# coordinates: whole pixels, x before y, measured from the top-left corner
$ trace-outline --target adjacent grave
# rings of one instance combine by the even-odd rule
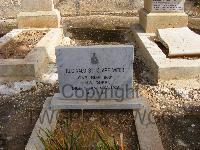
[[[22,0],[22,12],[19,13],[17,17],[18,27],[19,28],[28,28],[32,27],[37,28],[55,28],[60,27],[60,19],[61,21],[60,12],[56,9],[54,9],[54,7],[53,0]]]
[[[54,95],[52,102],[52,107],[55,109],[127,109],[140,108],[142,104],[133,102],[133,97],[136,96],[133,90],[133,56],[133,46],[124,45],[117,46],[97,46],[75,47],[57,47],[56,50],[57,63],[60,88],[60,93]]]
[[[60,44],[63,36],[63,33],[62,29],[58,28],[54,28],[52,29],[15,29],[8,33],[0,39],[0,53],[1,51],[0,60],[0,76],[1,80],[20,80],[39,77],[46,69],[47,66],[49,61],[53,58],[55,54],[53,56],[51,51],[55,51],[55,47]],[[53,42],[48,42],[53,40],[54,38]],[[36,36],[31,36],[34,35]]]
[[[184,0],[144,0],[144,9],[140,10],[140,24],[132,25],[131,27],[138,49],[135,54],[142,60],[149,69],[152,76],[149,79],[153,80],[156,83],[162,80],[175,80],[188,79],[195,78],[200,76],[200,69],[199,48],[199,40],[200,36],[191,31],[187,26],[188,22],[188,16],[184,12]],[[193,56],[193,58],[187,58],[189,57]],[[170,58],[172,57],[179,57],[177,58]]]
[[[136,44],[138,48],[137,52],[136,50],[136,55],[142,60],[149,69],[149,70],[152,75],[151,79],[156,83],[162,80],[177,80],[198,78],[200,75],[200,60],[198,56],[196,59],[190,58],[169,58],[156,43],[153,39],[157,37],[155,33],[145,33],[145,32],[140,25],[135,25],[131,27],[131,29],[136,40]],[[182,49],[183,47],[187,42],[189,38],[190,37],[184,38],[187,37],[178,31],[186,30],[184,29],[185,28],[181,29],[176,28],[171,31],[176,30],[175,34],[170,31],[170,29],[160,30],[159,29],[159,33],[160,33],[164,31],[167,36],[163,37],[163,32],[161,38],[165,41],[161,41],[165,44],[169,45],[170,53],[170,55],[176,56],[187,55],[192,55],[197,54],[199,53],[198,44],[194,42],[189,44],[193,44],[189,48],[185,47],[186,48]],[[173,47],[176,47],[176,52],[175,49],[172,52]],[[187,33],[191,34],[192,31],[188,32]],[[187,39],[185,41],[181,38]],[[200,38],[198,37],[199,38],[194,40],[196,41]],[[178,34],[178,37],[174,36]],[[169,35],[173,34],[173,36]]]
[[[169,27],[174,28],[179,27],[183,27],[187,26],[188,22],[188,17],[184,12],[184,4],[185,0],[144,0],[144,8],[140,10],[139,14],[140,16],[140,23],[146,32],[152,32],[152,33],[156,31],[156,29],[169,28]]]
[[[199,56],[200,54],[200,35],[199,35],[192,31],[187,27],[182,27],[184,28],[176,28],[158,29],[158,31],[156,33],[157,37],[168,50],[168,55],[169,57],[184,56],[195,56],[195,55]]]

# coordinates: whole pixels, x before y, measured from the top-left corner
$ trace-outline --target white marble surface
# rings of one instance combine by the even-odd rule
[[[170,11],[179,12],[183,12],[184,10],[184,4],[185,0],[152,0],[152,11],[154,12],[158,11],[159,12],[161,11],[166,12],[164,11],[168,12]]]
[[[133,57],[134,59],[133,50],[133,46],[125,45],[111,46],[95,46],[69,47],[56,47],[56,57],[58,70],[58,74],[60,89],[60,93],[62,93],[65,98],[74,99],[123,99],[128,99],[132,97],[130,91],[127,92],[126,87],[131,89],[133,78]]]
[[[157,34],[157,36],[162,43],[169,49],[169,56],[179,56],[184,55],[182,56],[193,55],[200,55],[200,35],[199,35],[192,31],[187,27],[182,27],[184,28],[172,28],[162,29],[158,29]]]

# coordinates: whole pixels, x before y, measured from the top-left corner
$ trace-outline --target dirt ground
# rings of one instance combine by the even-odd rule
[[[200,137],[199,139],[200,133],[200,83],[199,79],[193,80],[184,81],[180,81],[162,82],[157,85],[149,85],[149,79],[148,69],[142,67],[138,69],[140,75],[136,84],[138,84],[141,95],[149,100],[151,108],[154,113],[154,117],[156,121],[162,141],[165,150],[176,150],[189,149],[191,150],[200,149]],[[137,66],[141,67],[142,62],[136,60],[136,63],[140,63]]]
[[[181,81],[160,82],[158,85],[153,85],[150,80],[151,76],[148,68],[146,68],[144,63],[142,62],[135,56],[134,70],[135,72],[134,84],[139,87],[140,94],[148,99],[154,114],[161,138],[164,146],[166,150],[187,149],[200,149],[200,105],[200,79],[198,78],[193,80]],[[2,95],[0,98],[0,149],[24,149],[25,146],[30,135],[41,110],[43,102],[45,101],[47,97],[51,96],[56,92],[58,92],[58,83],[54,84],[50,84],[44,83],[39,80],[37,82],[37,86],[30,90],[25,92],[21,92],[19,95],[9,96]],[[91,45],[92,43],[97,44],[99,43],[104,44],[112,43],[133,44],[130,40],[130,31],[126,29],[117,30],[113,31],[109,30],[106,31],[94,29],[82,29],[72,29],[67,32],[73,40],[73,45]],[[120,112],[118,116],[122,116],[119,121],[116,112],[105,114],[106,111],[96,112],[87,112],[83,119],[86,120],[94,115],[99,120],[102,116],[107,115],[109,116],[103,118],[108,118],[113,115],[114,120],[118,121],[119,125],[121,118],[133,120],[132,116],[130,116],[130,112]],[[128,132],[125,134],[136,142],[134,145],[137,145],[134,127],[131,123],[131,127],[127,128],[127,130],[132,130],[133,134]],[[117,130],[118,126],[115,126],[116,130],[116,133],[123,132],[127,132],[120,128]],[[72,118],[77,116],[77,112],[72,113]],[[130,121],[126,125],[130,125]],[[130,144],[130,141],[126,142]]]
[[[32,130],[33,129],[41,111],[43,104],[47,97],[53,96],[54,92],[58,92],[58,84],[52,85],[47,84],[38,82],[36,87],[35,87],[29,91],[23,92],[17,95],[11,96],[1,96],[0,99],[0,149],[7,150],[7,149],[12,150],[20,150],[24,149],[31,134]]]
[[[17,36],[7,43],[2,47],[0,49],[0,59],[11,59],[9,58],[16,59],[22,59],[26,57],[26,56],[44,36],[46,33],[46,31],[24,31],[24,32]]]

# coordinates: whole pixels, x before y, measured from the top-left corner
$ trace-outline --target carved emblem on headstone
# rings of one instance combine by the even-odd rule
[[[91,64],[98,64],[99,62],[98,57],[97,59],[96,53],[93,53],[93,56],[91,58]]]

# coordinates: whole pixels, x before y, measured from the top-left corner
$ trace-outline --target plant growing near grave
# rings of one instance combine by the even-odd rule
[[[40,140],[44,146],[46,150],[82,150],[86,149],[105,150],[123,150],[123,147],[118,145],[114,137],[111,137],[107,135],[105,131],[98,127],[96,127],[91,131],[92,133],[90,137],[87,137],[83,125],[82,126],[79,130],[76,131],[72,129],[66,124],[65,123],[65,127],[57,127],[57,129],[53,132],[52,132],[49,130],[43,130],[43,132],[47,138],[48,139],[44,139],[42,135],[40,133],[38,136]]]

